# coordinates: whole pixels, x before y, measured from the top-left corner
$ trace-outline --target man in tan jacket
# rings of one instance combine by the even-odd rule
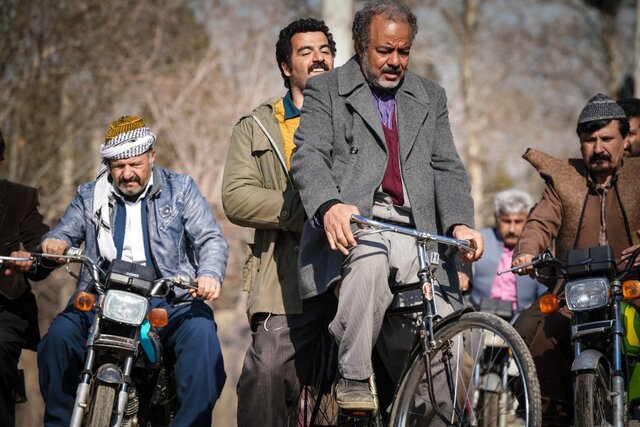
[[[529,149],[523,157],[534,166],[547,183],[541,199],[530,214],[513,255],[513,267],[522,266],[517,274],[533,274],[533,268],[525,265],[530,263],[534,256],[548,248],[555,239],[555,256],[563,261],[570,249],[612,245],[617,260],[625,259],[640,243],[640,194],[636,180],[640,173],[640,159],[623,157],[629,125],[625,111],[609,97],[599,94],[591,99],[579,116],[577,129],[582,159],[559,160],[541,152]],[[556,313],[542,317],[536,304],[518,319],[516,328],[529,342],[540,380],[543,403],[543,422],[547,425],[570,425],[573,412],[572,369],[573,351],[569,335],[571,313],[565,306]]]
[[[224,172],[222,194],[225,213],[230,221],[238,225],[255,228],[254,241],[249,247],[248,258],[243,270],[242,281],[248,296],[247,310],[252,332],[252,343],[247,352],[238,387],[238,426],[294,426],[297,422],[298,402],[301,386],[307,378],[322,330],[335,314],[336,298],[332,295],[325,295],[303,303],[299,294],[297,264],[300,236],[305,217],[300,197],[290,178],[290,159],[294,149],[293,136],[299,124],[305,84],[308,78],[333,68],[336,45],[325,23],[314,19],[301,19],[293,22],[281,31],[276,47],[276,60],[288,91],[284,97],[270,99],[242,118],[234,127]]]

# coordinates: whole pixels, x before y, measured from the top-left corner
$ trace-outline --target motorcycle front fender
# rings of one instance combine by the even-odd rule
[[[114,364],[105,364],[100,366],[95,374],[97,379],[104,383],[115,384],[122,384],[124,381],[124,376],[122,372],[118,366]]]
[[[580,353],[574,360],[572,364],[571,371],[575,373],[576,372],[587,370],[595,370],[600,363],[608,369],[610,368],[609,364],[607,360],[602,353],[596,350],[592,349],[588,349]]]

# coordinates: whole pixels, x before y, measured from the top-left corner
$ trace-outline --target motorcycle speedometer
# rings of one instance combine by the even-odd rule
[[[609,281],[603,277],[588,277],[567,282],[565,289],[565,295],[568,308],[572,311],[582,311],[602,307],[608,304],[609,300]]]
[[[118,290],[109,290],[106,294],[102,307],[102,313],[104,317],[117,322],[134,325],[140,325],[146,316],[148,308],[148,302],[146,298],[141,296],[124,291]]]

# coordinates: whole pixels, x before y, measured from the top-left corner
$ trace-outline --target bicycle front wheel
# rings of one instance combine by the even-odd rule
[[[435,348],[425,353],[420,345],[414,351],[396,392],[390,418],[390,426],[541,426],[540,389],[534,364],[530,352],[522,339],[511,325],[493,314],[477,312],[468,312],[461,315],[455,314],[437,323],[434,329]]]

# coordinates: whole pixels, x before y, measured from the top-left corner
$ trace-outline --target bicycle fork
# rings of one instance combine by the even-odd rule
[[[422,356],[425,366],[425,372],[427,379],[427,386],[429,397],[432,403],[433,408],[438,417],[448,425],[453,421],[448,419],[439,406],[437,402],[433,385],[434,381],[431,370],[431,352],[436,348],[436,344],[434,330],[434,321],[438,313],[433,290],[434,288],[434,277],[432,266],[439,266],[439,254],[435,251],[428,251],[426,247],[426,242],[417,241],[419,268],[418,275],[422,290],[423,314],[423,318],[421,324],[421,340],[423,348]],[[452,374],[452,369],[451,360],[453,355],[449,344],[443,351],[441,361],[444,366],[444,371],[448,388],[450,392],[450,398],[455,406],[457,385]],[[462,414],[458,413],[455,416],[462,420]]]

